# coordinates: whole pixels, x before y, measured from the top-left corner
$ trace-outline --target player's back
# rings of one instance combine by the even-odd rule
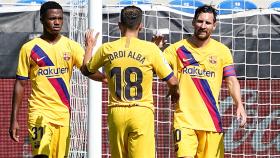
[[[102,47],[102,49],[104,60],[103,66],[104,65],[106,73],[108,77],[108,81],[110,94],[110,101],[109,106],[129,106],[134,105],[145,106],[151,108],[153,107],[152,85],[153,75],[153,70],[158,74],[160,78],[165,78],[169,76],[172,72],[169,66],[164,62],[159,49],[155,44],[142,40],[135,38],[122,37],[122,38],[113,42],[106,43]]]

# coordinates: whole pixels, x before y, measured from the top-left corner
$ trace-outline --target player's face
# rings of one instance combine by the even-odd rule
[[[194,36],[199,40],[204,41],[208,39],[212,33],[216,26],[216,23],[214,21],[214,17],[213,13],[200,13],[198,17],[193,22],[194,32]]]
[[[59,34],[62,28],[63,22],[63,13],[61,9],[48,9],[42,20],[42,23],[45,31],[46,31],[50,34],[55,35]]]

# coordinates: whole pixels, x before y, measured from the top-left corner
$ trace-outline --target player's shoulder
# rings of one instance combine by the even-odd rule
[[[225,59],[226,58],[232,58],[232,55],[230,49],[224,44],[216,40],[212,39],[211,40],[212,44],[211,45],[211,49],[213,50],[217,50],[219,51],[215,51],[217,55]]]
[[[223,50],[228,51],[229,49],[226,45],[212,38],[211,39],[211,40],[213,47],[218,48]]]
[[[102,43],[101,47],[110,47],[114,45],[119,45],[119,40],[113,40],[115,41],[110,41]]]
[[[118,40],[114,40],[116,41],[112,41],[101,43],[103,44],[99,46],[98,49],[101,50],[102,50],[105,52],[110,52],[120,45],[119,43],[118,45]],[[103,50],[108,50],[106,51]]]
[[[59,39],[63,42],[71,44],[72,45],[79,46],[81,45],[77,42],[65,36],[61,35],[61,39]]]
[[[159,47],[155,44],[149,41],[141,40],[143,39],[134,38],[132,39],[131,40],[132,44],[138,46],[138,47],[148,49],[157,48]],[[119,39],[118,39],[114,41],[106,42],[102,44],[102,47],[105,48],[109,49],[110,48],[114,48],[118,47],[123,46],[124,42],[124,40],[127,38],[121,38]]]
[[[174,43],[169,45],[165,50],[166,51],[171,50],[173,50],[171,51],[176,50],[182,46],[186,45],[186,39],[181,39],[183,40],[180,40]]]
[[[41,41],[40,37],[36,37],[36,38],[31,39],[33,40],[28,41],[22,45],[21,49],[31,49],[36,45],[40,45],[40,39]]]
[[[61,35],[61,38],[59,42],[61,42],[60,45],[64,45],[63,46],[68,48],[73,52],[75,52],[83,50],[83,48],[80,43],[77,42],[65,36]]]
[[[181,47],[182,45],[186,45],[186,43],[187,39],[182,39],[178,41],[173,44],[170,44],[174,47]]]
[[[143,47],[144,48],[150,49],[151,48],[158,49],[158,46],[154,43],[153,42],[140,39],[138,39],[139,45]]]

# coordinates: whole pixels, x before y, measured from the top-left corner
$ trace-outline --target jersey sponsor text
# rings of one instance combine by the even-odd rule
[[[188,74],[192,76],[205,77],[215,77],[215,72],[211,71],[206,71],[208,70],[201,69],[198,67],[186,67],[182,69],[182,73],[184,74]]]
[[[50,67],[46,68],[40,68],[38,71],[38,76],[42,76],[41,75],[49,77],[54,76],[60,75],[63,74],[68,73],[69,69],[70,68],[53,68]]]

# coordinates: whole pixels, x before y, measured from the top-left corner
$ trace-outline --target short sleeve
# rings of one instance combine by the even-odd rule
[[[229,49],[227,48],[226,48],[224,53],[223,62],[223,77],[236,76],[236,74],[233,62],[233,58]]]
[[[82,66],[83,58],[85,53],[83,47],[82,49],[81,45],[75,42],[74,47],[72,47],[73,50],[74,64],[77,68],[80,68]]]
[[[172,45],[169,46],[165,49],[163,53],[164,57],[167,61],[169,65],[173,68],[175,67],[177,59],[176,50],[174,46]]]
[[[102,46],[98,48],[98,49],[92,57],[87,65],[87,67],[88,71],[94,73],[102,66],[103,66],[104,61],[103,50],[103,46],[104,48],[103,44]]]
[[[160,49],[156,46],[152,49],[154,50],[153,56],[154,54],[153,58],[153,62],[152,60],[153,67],[156,73],[159,77],[160,78],[165,81],[169,80],[169,78],[171,78],[173,76],[173,72],[165,58],[164,58],[162,53]]]
[[[18,62],[18,65],[16,75],[16,79],[23,80],[27,80],[29,76],[30,64],[30,59],[27,52],[27,49],[24,45],[20,50]]]

